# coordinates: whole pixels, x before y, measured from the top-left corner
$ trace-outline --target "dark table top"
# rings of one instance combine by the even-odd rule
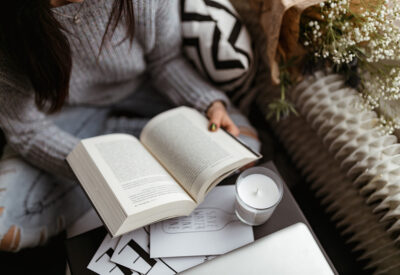
[[[331,261],[321,245],[312,229],[290,191],[286,184],[284,184],[284,190],[282,199],[269,220],[265,223],[259,226],[254,226],[253,229],[255,239],[258,239],[296,223],[301,222],[305,224],[309,228],[327,261],[336,275],[337,273]],[[77,236],[66,240],[66,248],[69,265],[72,275],[91,275],[95,273],[87,269],[86,267],[95,253],[107,233],[105,228],[101,227]],[[231,177],[221,183],[221,185],[234,184],[235,180],[235,177]],[[261,165],[269,168],[278,171],[272,162],[268,162]]]

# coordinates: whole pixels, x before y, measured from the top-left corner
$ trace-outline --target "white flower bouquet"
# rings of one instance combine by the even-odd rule
[[[274,64],[271,65],[272,77],[273,82],[280,84],[281,90],[280,98],[269,104],[269,116],[274,115],[278,118],[291,112],[296,112],[292,104],[288,102],[286,93],[306,74],[318,69],[325,68],[344,75],[347,84],[360,92],[364,100],[364,107],[376,111],[380,118],[382,125],[386,127],[387,132],[393,132],[395,128],[400,128],[400,101],[400,4],[395,0],[328,0],[323,2],[315,3],[308,1],[305,9],[300,9],[306,5],[299,0],[299,5],[286,9],[282,15],[282,25],[279,36],[276,54],[272,59],[277,65],[274,73]]]

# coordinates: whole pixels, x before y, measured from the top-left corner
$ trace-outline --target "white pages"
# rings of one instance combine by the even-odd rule
[[[172,275],[202,263],[214,257],[207,257],[209,256],[193,257],[167,258],[151,259],[149,253],[149,232],[147,228],[141,228],[117,238],[111,238],[108,233],[87,267],[98,274],[103,275],[128,275],[132,274],[161,275]]]
[[[185,107],[179,107],[163,113],[152,119],[146,126],[142,132],[140,141],[134,137],[126,134],[112,134],[82,140],[68,157],[67,160],[107,228],[114,237],[157,221],[173,217],[189,215],[215,185],[235,170],[253,161],[257,160],[260,156],[252,152],[222,130],[212,133],[207,130],[208,120],[195,110]]]

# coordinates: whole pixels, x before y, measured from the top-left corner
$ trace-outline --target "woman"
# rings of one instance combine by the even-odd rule
[[[0,13],[0,126],[7,138],[7,146],[0,165],[0,250],[16,251],[22,248],[42,244],[50,237],[61,231],[89,208],[88,201],[83,195],[64,159],[81,138],[114,132],[125,132],[138,135],[149,117],[177,105],[188,105],[206,113],[210,121],[210,131],[222,126],[236,136],[240,132],[225,109],[229,102],[226,96],[202,80],[181,56],[180,45],[180,30],[177,1],[167,0],[16,0],[7,2]],[[237,112],[231,116],[251,130],[246,119]]]

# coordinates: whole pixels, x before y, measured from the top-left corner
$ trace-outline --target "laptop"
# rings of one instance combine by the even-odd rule
[[[250,244],[218,257],[205,263],[192,268],[180,273],[184,275],[202,275],[206,274],[233,275],[256,275],[265,274],[272,275],[276,274],[283,275],[313,275],[311,274],[322,275],[335,274],[328,263],[311,233],[307,226],[303,223],[297,223],[257,240]]]

